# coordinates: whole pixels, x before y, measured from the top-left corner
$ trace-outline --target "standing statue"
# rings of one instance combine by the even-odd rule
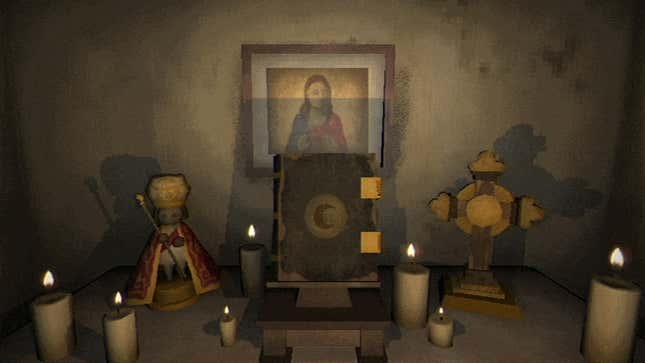
[[[155,207],[154,217],[148,212],[143,195],[137,195],[137,199],[154,225],[156,230],[142,254],[138,263],[135,274],[129,284],[127,294],[128,305],[139,305],[148,304],[152,307],[161,310],[175,310],[190,305],[196,301],[198,295],[217,289],[220,284],[220,271],[212,258],[201,244],[193,231],[183,220],[188,217],[185,202],[190,189],[185,178],[182,174],[159,176],[152,178],[148,187],[148,195]],[[158,272],[160,263],[163,268],[165,280],[158,280]],[[178,276],[173,276],[176,269]]]

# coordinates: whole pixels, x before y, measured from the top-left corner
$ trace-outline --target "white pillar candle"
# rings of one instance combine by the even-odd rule
[[[430,270],[421,265],[414,263],[405,263],[396,266],[394,270],[393,311],[394,319],[399,326],[406,328],[422,328],[426,325],[427,311],[427,306]],[[408,256],[414,258],[414,248],[411,243],[408,248]]]
[[[583,342],[583,353],[586,361],[591,363],[598,362],[607,363],[630,362],[632,358],[632,354],[641,290],[634,284],[619,278],[607,276],[599,276],[592,279],[590,288]]]
[[[261,298],[264,293],[264,280],[265,260],[264,245],[255,243],[249,243],[241,246],[240,251],[240,261],[242,276],[242,284],[245,295],[251,298]],[[255,234],[252,224],[249,228],[249,237],[252,241],[255,235]]]
[[[132,363],[137,361],[138,357],[138,342],[136,324],[136,318],[134,310],[130,308],[124,308],[109,312],[103,316],[103,322],[104,342],[106,354],[106,361],[109,363]],[[118,307],[122,302],[120,292],[115,295],[115,303]]]
[[[221,344],[226,347],[234,345],[236,341],[237,333],[237,321],[236,317],[232,316],[229,312],[228,306],[225,306],[224,313],[220,320]]]
[[[427,332],[428,334],[428,340],[436,346],[446,348],[452,346],[454,331],[454,322],[452,318],[443,313],[443,309],[440,307],[438,312],[431,314],[428,320]]]
[[[586,362],[595,363],[608,363],[631,362],[641,291],[638,286],[617,276],[597,276],[592,279],[589,294],[585,326],[583,337],[582,351]],[[611,263],[621,269],[623,258],[619,249],[615,249],[612,255]]]
[[[37,352],[39,360],[44,361],[56,361],[68,356],[73,352],[76,344],[76,335],[72,307],[72,295],[64,292],[53,292],[37,297],[31,304],[31,312],[36,343]],[[51,288],[54,283],[53,275],[48,270],[43,279],[43,285],[47,288]]]

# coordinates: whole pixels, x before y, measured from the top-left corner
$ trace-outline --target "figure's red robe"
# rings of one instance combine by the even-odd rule
[[[344,135],[342,123],[339,116],[332,112],[329,116],[327,122],[317,127],[315,127],[310,130],[310,134],[313,139],[318,138],[330,137],[335,143],[338,147],[337,151],[342,153],[347,152],[347,144]],[[316,141],[312,141],[312,144],[316,144]]]
[[[127,296],[126,300],[129,305],[140,305],[152,303],[157,281],[160,256],[164,246],[159,239],[161,235],[157,232],[153,236],[140,257],[135,274],[131,279],[128,285]],[[177,234],[185,239],[185,244],[187,252],[187,264],[191,274],[194,287],[197,294],[202,294],[219,288],[220,284],[220,270],[216,265],[212,258],[200,243],[196,236],[187,224],[181,223],[177,230]]]
[[[291,133],[286,148],[286,153],[303,153],[318,152],[341,153],[346,153],[348,149],[346,140],[344,136],[342,121],[338,115],[332,112],[324,123],[314,127],[310,127],[307,116],[300,113],[297,114],[293,122]],[[309,138],[309,144],[300,144],[303,137]]]

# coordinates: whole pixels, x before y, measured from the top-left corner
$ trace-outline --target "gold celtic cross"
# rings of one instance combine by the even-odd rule
[[[544,218],[544,211],[533,198],[527,196],[515,198],[510,191],[498,184],[498,179],[504,173],[505,165],[492,151],[484,151],[479,154],[478,159],[468,166],[475,181],[466,186],[455,196],[442,192],[429,203],[430,208],[435,212],[439,219],[446,221],[454,219],[459,228],[472,236],[470,252],[466,274],[460,279],[453,279],[453,292],[469,295],[476,295],[490,298],[505,299],[506,294],[490,273],[490,267],[493,255],[493,238],[503,232],[512,224],[517,225],[524,229],[530,228],[533,223]]]

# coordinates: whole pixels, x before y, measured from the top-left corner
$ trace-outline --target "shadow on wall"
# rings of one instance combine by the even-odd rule
[[[590,209],[596,208],[602,200],[603,195],[598,191],[588,188],[588,182],[580,178],[566,178],[562,180],[558,180],[545,169],[534,163],[538,153],[546,151],[546,137],[534,135],[533,127],[528,124],[519,124],[512,127],[494,142],[494,150],[506,165],[506,169],[500,180],[500,184],[510,190],[516,197],[524,195],[535,197],[540,205],[546,209],[546,218],[554,214],[573,219],[581,218]],[[494,263],[501,265],[524,265],[526,231],[519,228],[511,228],[495,239]],[[473,180],[465,178],[459,178],[448,192],[454,195]]]
[[[102,239],[96,246],[89,256],[83,269],[85,276],[97,276],[115,266],[124,265],[135,265],[154,228],[147,219],[134,197],[138,193],[144,193],[150,178],[162,172],[158,161],[151,157],[139,157],[126,154],[108,157],[101,163],[100,176],[103,185],[114,199],[112,212],[108,211],[105,200],[101,197],[97,180],[93,177],[86,178],[85,182],[89,192],[93,194],[107,224],[107,228]]]
[[[256,237],[254,242],[264,244],[266,248],[266,256],[271,255],[271,232],[273,223],[272,192],[273,180],[269,177],[247,177],[248,149],[252,142],[250,126],[247,124],[244,101],[239,101],[240,118],[236,125],[232,181],[229,202],[226,207],[228,211],[224,243],[220,243],[216,261],[217,265],[239,265],[239,247],[249,240],[247,233],[249,225],[253,223],[256,233]]]

